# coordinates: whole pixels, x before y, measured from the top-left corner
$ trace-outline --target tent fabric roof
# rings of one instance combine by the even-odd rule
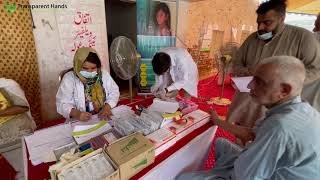
[[[290,12],[294,13],[311,14],[316,15],[320,13],[320,0],[288,0],[288,4],[287,11]]]

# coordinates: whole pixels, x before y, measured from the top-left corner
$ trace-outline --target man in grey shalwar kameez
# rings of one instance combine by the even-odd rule
[[[217,139],[216,144],[216,156],[217,160],[216,165],[213,170],[205,172],[196,172],[183,174],[177,178],[180,180],[199,179],[258,180],[316,180],[320,179],[320,113],[307,103],[302,101],[300,96],[305,78],[305,68],[301,61],[293,57],[285,56],[277,56],[265,59],[263,63],[259,65],[254,73],[254,77],[248,86],[250,90],[250,95],[254,101],[268,109],[264,120],[259,124],[255,130],[255,138],[252,143],[248,145],[243,149],[236,145],[224,139]],[[212,119],[215,124],[225,123],[225,121],[220,120],[216,113],[212,110]]]
[[[304,88],[302,94],[302,98],[306,100],[320,112],[320,44],[314,37],[312,33],[305,29],[284,24],[286,8],[285,2],[282,0],[271,0],[261,4],[257,10],[258,18],[257,16],[258,31],[250,35],[241,46],[233,62],[233,72],[234,76],[251,76],[254,69],[258,64],[262,63],[264,58],[282,55],[293,56],[301,60],[304,64],[306,68],[306,79],[304,83]],[[234,96],[227,115],[227,121],[248,127],[253,127],[258,119],[263,118],[266,109],[254,102],[250,97],[248,93],[241,92],[237,92]]]
[[[313,31],[316,38],[320,43],[320,13],[319,13],[316,20],[314,24],[314,27]]]

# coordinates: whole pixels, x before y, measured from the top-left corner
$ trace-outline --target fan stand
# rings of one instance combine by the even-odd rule
[[[130,78],[129,81],[129,91],[130,101],[132,104],[133,100],[133,95],[132,82],[132,78]]]
[[[231,101],[229,99],[225,98],[223,98],[224,93],[225,81],[226,75],[228,71],[230,63],[227,63],[223,69],[222,86],[220,92],[220,96],[218,97],[214,97],[210,99],[207,103],[209,104],[213,104],[221,106],[226,106],[231,104]]]
[[[134,102],[133,101],[133,88],[132,79],[135,77],[133,77],[129,79],[129,89],[130,103]],[[141,59],[141,55],[138,53],[136,53],[136,57],[137,61]]]
[[[132,82],[132,78],[128,79],[129,81],[129,95],[125,95],[121,97],[121,100],[128,99],[130,99],[130,104],[134,101],[132,100],[136,100],[138,99],[133,99],[133,89]]]

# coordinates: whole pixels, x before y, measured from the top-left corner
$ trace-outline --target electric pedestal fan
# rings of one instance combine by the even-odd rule
[[[124,80],[129,80],[129,87],[130,99],[132,103],[133,94],[132,89],[132,79],[136,74],[138,70],[139,62],[141,56],[140,55],[137,51],[135,46],[132,42],[131,40],[126,37],[122,36],[119,36],[112,41],[110,48],[110,59],[111,65],[116,75],[120,78]]]
[[[226,77],[233,59],[235,57],[239,44],[235,42],[230,42],[220,48],[220,54],[218,58],[219,60],[218,65],[219,70],[217,75],[218,77],[218,82],[221,74],[221,83],[220,96],[211,98],[208,102],[208,104],[214,104],[224,106],[231,104],[231,101],[228,99],[223,97],[224,94],[225,80]],[[220,86],[220,83],[218,83],[219,84]]]

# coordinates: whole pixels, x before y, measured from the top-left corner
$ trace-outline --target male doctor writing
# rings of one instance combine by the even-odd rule
[[[186,49],[181,48],[171,47],[162,50],[154,55],[152,62],[153,69],[156,75],[156,81],[155,85],[151,89],[151,91],[154,95],[163,99],[172,98],[178,95],[179,90],[182,90],[184,98],[189,99],[193,96],[193,97],[197,97],[198,72],[197,66],[193,60],[191,56]]]

